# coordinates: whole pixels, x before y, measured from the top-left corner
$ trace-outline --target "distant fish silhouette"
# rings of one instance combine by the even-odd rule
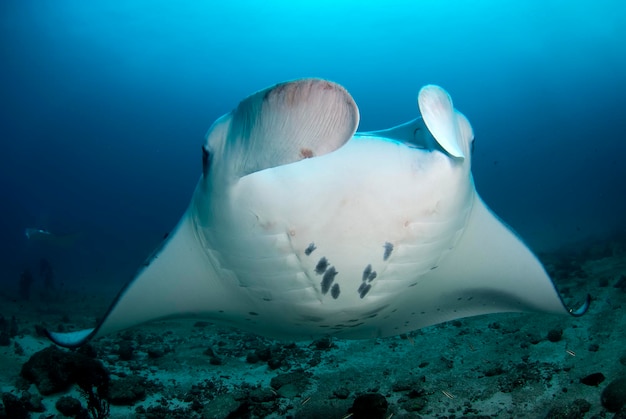
[[[68,246],[73,244],[76,240],[82,236],[82,233],[62,234],[56,234],[44,229],[36,228],[26,228],[24,232],[27,239],[31,241],[43,242],[50,243],[55,245]]]

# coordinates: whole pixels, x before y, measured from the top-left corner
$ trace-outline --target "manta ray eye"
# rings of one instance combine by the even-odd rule
[[[207,147],[203,145],[202,150],[202,170],[203,176],[207,176],[210,166],[211,155]]]

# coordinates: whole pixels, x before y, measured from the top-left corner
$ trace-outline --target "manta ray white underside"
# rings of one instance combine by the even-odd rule
[[[326,335],[353,338],[368,338],[394,335],[457,318],[495,312],[532,311],[580,315],[588,309],[589,297],[578,310],[568,310],[543,267],[526,245],[489,210],[476,193],[470,169],[473,132],[468,120],[454,108],[448,93],[432,84],[421,89],[417,98],[421,117],[385,131],[356,133],[359,117],[356,103],[342,86],[318,78],[285,82],[256,93],[241,102],[235,110],[216,121],[209,130],[203,152],[203,172],[189,207],[175,230],[120,293],[100,323],[91,329],[67,333],[48,332],[51,339],[61,346],[76,347],[90,339],[157,319],[186,316],[200,316],[270,337],[304,339]]]

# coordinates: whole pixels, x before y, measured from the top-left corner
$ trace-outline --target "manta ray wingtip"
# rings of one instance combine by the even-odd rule
[[[585,314],[588,310],[590,306],[591,300],[591,295],[587,294],[586,298],[583,304],[577,308],[576,309],[572,308],[568,309],[569,314],[570,314],[575,317],[579,317]]]
[[[46,329],[45,332],[46,336],[54,343],[62,347],[69,348],[76,348],[83,345],[93,337],[96,331],[96,328],[91,328],[72,332],[53,332]]]

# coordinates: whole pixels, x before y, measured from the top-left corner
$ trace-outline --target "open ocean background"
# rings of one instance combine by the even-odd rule
[[[61,282],[93,285],[107,283],[119,288],[181,217],[200,174],[203,137],[212,122],[254,91],[284,80],[311,76],[327,78],[346,86],[362,112],[360,130],[386,129],[418,116],[416,97],[420,86],[433,82],[449,90],[456,107],[471,120],[476,136],[473,170],[478,190],[488,205],[536,250],[546,250],[626,230],[626,6],[623,0],[579,1],[336,1],[240,1],[4,0],[0,2],[0,281],[14,286],[23,268],[37,269],[39,258],[49,258]],[[44,228],[56,233],[79,233],[81,237],[69,246],[26,241],[25,227]]]

